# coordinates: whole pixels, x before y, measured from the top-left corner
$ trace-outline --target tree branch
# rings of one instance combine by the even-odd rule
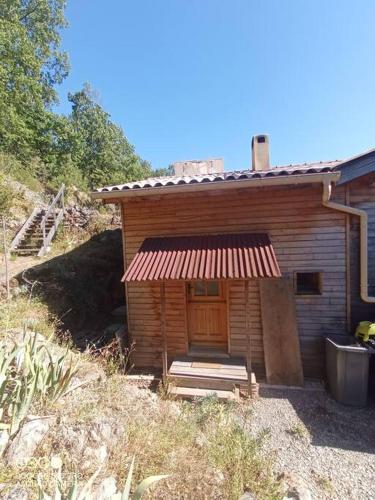
[[[26,13],[19,18],[19,22],[21,22],[27,18],[30,15],[34,12],[36,11],[40,4],[40,0],[37,0],[34,6],[29,8],[29,10],[25,12]]]

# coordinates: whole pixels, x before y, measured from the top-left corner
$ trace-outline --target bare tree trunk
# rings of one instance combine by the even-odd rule
[[[6,223],[5,216],[2,217],[3,235],[3,247],[5,263],[5,272],[6,288],[7,298],[9,301],[10,295],[9,272],[9,268],[8,253],[6,238]]]

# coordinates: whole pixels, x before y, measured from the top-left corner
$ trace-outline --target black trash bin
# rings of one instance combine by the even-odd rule
[[[338,335],[326,337],[326,370],[329,388],[331,393],[335,400],[346,405],[355,406],[366,406],[367,402],[369,362],[370,353],[368,349],[360,345],[354,337],[346,335]]]

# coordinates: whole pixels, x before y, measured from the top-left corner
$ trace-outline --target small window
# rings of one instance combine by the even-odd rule
[[[195,283],[194,284],[194,295],[197,296],[204,296],[206,295],[205,284],[203,281],[199,281]]]
[[[216,281],[208,281],[206,285],[207,295],[210,296],[219,296],[220,294],[219,287],[219,283]]]
[[[189,285],[190,293],[192,297],[221,297],[221,289],[218,281],[195,281]]]
[[[301,295],[320,295],[321,293],[321,272],[295,272],[295,293]]]
[[[260,143],[265,143],[266,141],[266,140],[265,136],[258,136],[257,138],[257,142]]]

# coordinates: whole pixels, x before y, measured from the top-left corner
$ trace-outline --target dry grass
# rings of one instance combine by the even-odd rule
[[[42,302],[36,298],[31,298],[27,295],[22,294],[9,301],[0,301],[0,339],[4,333],[14,329],[27,329],[27,330],[40,333],[48,337],[54,334],[57,323],[56,319],[51,316],[47,306]]]
[[[164,471],[172,476],[158,486],[158,498],[210,498],[237,499],[248,489],[262,499],[278,497],[277,485],[272,476],[271,465],[259,455],[261,445],[260,441],[252,439],[236,421],[235,416],[239,409],[232,405],[221,403],[214,398],[208,398],[199,402],[180,404],[175,403],[172,407],[166,403],[162,406],[156,418],[142,422],[135,421],[129,427],[126,446],[129,451],[138,457],[137,479]],[[116,463],[123,464],[122,471],[126,469],[126,458],[118,456]]]
[[[297,423],[289,429],[287,431],[289,434],[296,438],[300,438],[300,439],[304,438],[308,439],[309,437],[309,432],[308,430],[303,423]]]
[[[40,471],[46,485],[50,472],[44,459],[56,453],[61,456],[65,465],[64,473],[68,481],[74,474],[86,481],[93,471],[82,470],[79,456],[74,456],[74,450],[66,446],[63,429],[70,426],[83,428],[102,418],[114,418],[121,438],[110,450],[109,458],[101,477],[112,475],[117,479],[119,485],[123,486],[132,456],[136,456],[136,467],[134,477],[134,484],[149,475],[163,473],[170,474],[169,478],[160,482],[145,498],[194,498],[237,499],[247,489],[262,499],[279,499],[278,485],[272,473],[272,464],[261,456],[262,439],[252,439],[238,422],[238,416],[247,408],[218,402],[214,397],[197,402],[189,403],[161,400],[147,389],[141,389],[128,385],[124,376],[115,375],[73,394],[64,403],[60,402],[48,410],[59,415],[59,424],[40,449],[35,463],[40,463]],[[26,484],[32,486],[32,481],[27,479]],[[35,464],[31,469],[35,475]]]
[[[58,454],[64,462],[63,475],[67,485],[76,474],[81,481],[86,481],[95,469],[83,469],[81,457],[66,439],[66,428],[89,429],[93,423],[103,418],[112,419],[118,433],[118,439],[113,447],[108,443],[109,456],[99,478],[114,475],[119,487],[123,486],[132,456],[136,457],[134,484],[152,474],[170,474],[169,478],[160,482],[146,494],[146,498],[162,498],[166,499],[185,498],[237,499],[245,491],[250,491],[260,499],[275,499],[280,498],[277,482],[272,472],[272,463],[261,456],[262,439],[252,439],[240,423],[248,410],[248,403],[237,405],[221,403],[213,397],[192,403],[162,400],[148,389],[141,389],[128,384],[124,375],[114,375],[75,392],[47,409],[48,413],[56,414],[58,418],[56,426],[38,449],[37,456],[24,468],[1,467],[0,482],[7,483],[21,482],[31,492],[31,498],[37,498],[36,474],[40,474],[44,485],[51,484],[51,468],[49,462],[50,456]]]
[[[332,482],[331,479],[325,476],[321,475],[317,473],[314,473],[314,478],[317,485],[328,495],[332,495],[334,491],[334,487]]]
[[[58,229],[57,234],[55,238],[51,247],[51,251],[48,257],[50,258],[64,254],[72,250],[87,241],[91,237],[90,233],[80,228],[68,227],[63,228],[61,225]]]
[[[112,475],[116,478],[119,487],[123,487],[132,457],[136,457],[134,484],[151,474],[171,474],[168,478],[157,484],[146,494],[146,498],[181,499],[201,498],[230,499],[237,500],[244,491],[250,491],[260,499],[280,499],[278,483],[273,475],[271,461],[262,454],[262,438],[255,439],[250,436],[247,426],[251,419],[251,403],[245,400],[242,404],[222,403],[213,397],[191,403],[169,400],[163,390],[158,393],[136,387],[128,382],[126,376],[118,374],[113,368],[101,370],[102,360],[98,363],[88,353],[75,355],[83,371],[102,371],[103,377],[74,391],[54,404],[36,402],[31,410],[32,414],[53,414],[57,417],[55,426],[41,443],[35,456],[26,467],[13,468],[0,463],[0,482],[9,486],[20,483],[30,492],[30,499],[37,498],[37,474],[41,476],[43,484],[51,492],[54,483],[50,460],[53,455],[59,455],[63,462],[63,479],[66,484],[70,484],[75,474],[81,482],[87,481],[98,466],[94,464],[91,468],[84,467],[82,458],[74,440],[69,442],[67,436],[70,430],[86,432],[97,422],[104,419],[111,421],[117,437],[107,442],[108,458],[100,473],[99,479]],[[50,337],[56,326],[46,307],[36,299],[20,296],[7,303],[0,303],[0,333],[25,325]]]

